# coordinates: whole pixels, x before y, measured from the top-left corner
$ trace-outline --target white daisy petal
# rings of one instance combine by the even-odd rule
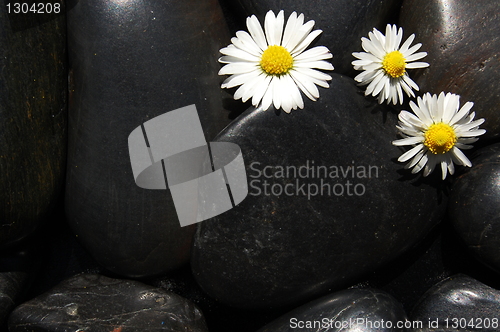
[[[235,75],[230,76],[230,77],[223,82],[224,88],[232,88],[240,85],[250,81],[260,75],[260,71],[256,70],[251,72],[243,74]]]
[[[276,77],[272,77],[269,83],[264,95],[262,99],[262,107],[265,111],[266,110],[270,107],[273,102],[273,90],[274,86],[273,82],[278,78]]]
[[[220,50],[221,53],[226,55],[228,56],[232,56],[236,58],[240,59],[240,61],[245,61],[256,62],[260,61],[260,55],[258,55],[258,56],[238,48],[225,48]]]
[[[412,63],[408,63],[406,66],[407,69],[411,69],[424,68],[429,67],[429,64],[425,62],[410,62]]]
[[[220,70],[218,74],[220,75],[224,75],[241,74],[250,72],[255,70],[256,66],[256,64],[255,63],[247,62],[233,62],[235,63],[230,63],[223,66]]]
[[[276,18],[275,25],[274,38],[276,46],[277,45],[281,45],[282,41],[283,30],[284,18],[284,12],[282,9],[278,14]]]
[[[252,103],[256,108],[258,105],[261,101],[269,86],[272,76],[270,76],[262,74],[263,79],[261,83],[259,83],[254,91],[254,93],[252,97]]]
[[[416,154],[410,162],[406,164],[404,168],[407,169],[414,167],[422,158],[426,153],[427,151],[426,149],[422,149],[421,151]]]
[[[293,53],[298,45],[303,42],[304,39],[309,35],[312,30],[314,26],[314,21],[309,21],[304,24],[299,26],[297,26],[288,43],[287,46],[285,46],[290,53]]]
[[[252,14],[252,16],[247,18],[247,27],[251,35],[255,42],[259,47],[262,51],[266,50],[268,45],[267,46],[265,35],[259,22],[256,16]]]
[[[418,50],[419,50],[422,45],[423,44],[419,43],[417,44],[416,44],[409,48],[408,51],[405,52],[405,54],[408,54],[408,58],[410,56]]]
[[[406,152],[399,157],[398,160],[398,161],[403,162],[405,162],[412,158],[423,149],[423,145],[421,144],[419,144]]]
[[[411,55],[407,57],[405,57],[405,61],[407,62],[411,62],[422,59],[423,58],[426,56],[427,56],[427,52],[420,52]],[[427,66],[429,65],[428,63]]]
[[[253,55],[256,59],[252,59],[251,61],[259,61],[261,54],[262,56],[262,51],[258,45],[256,43],[248,32],[244,31],[237,31],[236,34],[237,38],[241,43],[240,49],[245,51]]]
[[[473,102],[467,102],[467,103],[463,105],[459,112],[458,112],[454,115],[450,121],[450,125],[454,125],[455,124],[459,121],[461,120],[468,115],[470,111],[474,104]]]
[[[294,10],[294,12],[292,12],[288,19],[285,27],[282,41],[281,45],[286,48],[289,42],[292,35],[292,32],[298,20],[297,19],[297,14]]]
[[[267,42],[268,46],[274,45],[278,45],[279,41],[276,40],[276,18],[274,12],[271,10],[266,13],[266,14],[264,22],[264,29]]]
[[[294,66],[300,68],[313,68],[325,70],[333,70],[333,66],[331,63],[321,60],[320,61],[300,62],[295,63]]]
[[[293,56],[295,56],[303,52],[322,32],[322,30],[315,30],[308,34],[307,37],[302,40],[297,46],[293,48],[290,52]]]
[[[333,56],[325,46],[318,46],[313,48],[309,49],[298,55],[293,59],[296,61],[302,61],[319,60],[323,60],[332,58]]]
[[[310,99],[314,101],[318,98],[319,98],[319,92],[317,88],[314,84],[309,78],[309,77],[297,71],[291,70],[290,74],[299,87],[306,95]]]
[[[410,54],[408,53],[407,55],[407,52],[409,48],[415,37],[415,34],[411,34],[413,35],[410,35],[400,48],[399,51],[404,55],[409,56]]]
[[[462,163],[460,164],[466,166],[471,167],[472,165],[472,164],[468,158],[463,153],[459,148],[453,147],[451,151],[452,151],[452,154]]]
[[[397,146],[412,145],[420,143],[423,141],[422,137],[409,137],[394,141],[393,140],[392,144]]]

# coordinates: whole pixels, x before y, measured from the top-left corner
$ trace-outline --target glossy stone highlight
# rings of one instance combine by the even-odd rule
[[[292,330],[298,330],[304,332],[327,331],[366,332],[390,332],[404,331],[404,329],[396,327],[397,322],[405,322],[406,314],[401,305],[392,296],[385,292],[373,289],[350,289],[334,293],[313,301],[293,310],[258,330],[258,332],[286,332]]]
[[[500,324],[498,313],[500,309],[500,292],[466,275],[460,274],[452,277],[437,284],[428,291],[424,295],[416,305],[410,316],[410,320],[423,322],[422,327],[412,330],[416,332],[447,331],[498,331]]]
[[[26,331],[76,331],[80,330],[99,331],[177,331],[204,332],[208,331],[202,314],[194,304],[175,294],[134,281],[113,279],[94,274],[82,274],[62,282],[50,291],[35,298],[21,305],[14,310],[9,320],[9,331],[17,332]]]

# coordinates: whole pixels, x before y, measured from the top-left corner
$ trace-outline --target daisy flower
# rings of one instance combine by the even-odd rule
[[[333,58],[327,47],[319,46],[305,50],[321,33],[321,29],[312,31],[314,24],[312,20],[304,23],[304,15],[293,12],[289,17],[284,27],[284,14],[281,10],[276,17],[272,10],[265,15],[264,31],[255,15],[248,17],[246,22],[249,33],[244,31],[238,31],[231,40],[232,44],[220,50],[223,55],[218,61],[225,64],[219,71],[219,75],[231,75],[222,83],[222,88],[230,88],[239,86],[234,95],[234,99],[242,99],[243,103],[252,98],[252,103],[256,108],[259,104],[265,111],[273,104],[276,109],[282,108],[287,114],[293,109],[304,107],[300,90],[310,99],[314,101],[320,96],[316,85],[326,88],[330,87],[327,82],[332,77],[316,69],[333,70],[333,66],[328,62],[323,60]]]
[[[473,121],[475,113],[470,111],[473,106],[473,102],[467,102],[459,109],[459,96],[454,94],[441,92],[439,96],[427,93],[417,99],[418,105],[411,101],[410,106],[414,114],[403,110],[399,114],[399,123],[397,127],[404,138],[391,142],[397,146],[409,145],[413,147],[399,157],[398,161],[403,162],[410,161],[404,168],[412,168],[412,174],[416,173],[423,169],[423,177],[427,176],[434,170],[435,166],[440,164],[442,172],[442,180],[446,178],[447,173],[454,175],[454,164],[471,167],[471,163],[461,150],[473,148],[469,144],[478,141],[476,137],[485,134],[486,130],[477,128],[484,122],[484,118]]]
[[[415,37],[414,33],[400,46],[403,35],[403,28],[397,30],[396,26],[387,24],[385,36],[375,28],[368,34],[369,38],[361,37],[363,49],[367,52],[356,52],[351,54],[358,59],[352,62],[355,70],[364,70],[354,79],[362,85],[368,85],[365,92],[365,96],[369,95],[378,96],[378,102],[381,103],[386,99],[388,105],[391,100],[395,106],[398,101],[403,104],[403,89],[408,96],[415,97],[413,90],[419,91],[418,85],[408,76],[407,69],[424,68],[430,65],[425,62],[413,62],[423,58],[428,54],[425,52],[414,53],[421,47],[420,43],[410,47]]]

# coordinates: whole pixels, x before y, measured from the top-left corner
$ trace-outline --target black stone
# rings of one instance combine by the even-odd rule
[[[457,178],[452,187],[449,204],[449,214],[453,225],[470,250],[474,252],[481,261],[498,272],[500,272],[500,190],[499,186],[500,176],[500,144],[497,143],[476,151],[475,158],[472,159],[473,166],[469,171]]]
[[[439,283],[425,293],[410,315],[410,321],[422,321],[422,327],[414,329],[415,332],[428,332],[433,331],[437,332],[454,331],[498,331],[500,324],[498,313],[500,310],[500,292],[474,279],[462,274],[461,273]]]
[[[500,63],[499,59],[500,39],[498,32],[500,28],[500,20],[497,15],[500,10],[500,3],[496,0],[478,1],[456,0],[434,0],[422,2],[408,0],[403,3],[400,19],[400,24],[409,33],[416,33],[416,41],[423,43],[421,50],[429,54],[422,60],[429,63],[430,67],[420,71],[416,71],[410,75],[419,86],[422,93],[428,92],[438,94],[442,91],[461,95],[461,104],[471,100],[475,104],[472,110],[476,112],[476,118],[485,118],[486,122],[480,127],[487,130],[486,134],[482,136],[482,140],[500,137],[500,119],[498,106],[500,102],[500,87],[497,80],[500,75]]]
[[[27,273],[18,271],[15,272],[0,272],[0,327],[3,327],[6,320],[8,316],[14,308],[22,293],[22,290],[26,287]]]
[[[387,331],[404,331],[404,326],[398,329],[398,324],[403,324],[407,318],[401,304],[394,299],[390,294],[379,290],[371,289],[349,289],[328,295],[297,308],[258,330],[258,332],[283,332],[296,330],[306,332],[324,331],[369,332],[376,331],[380,332]]]
[[[310,299],[331,289],[340,289],[357,281],[364,274],[382,266],[403,253],[424,237],[441,219],[447,199],[438,173],[424,179],[420,175],[412,176],[396,159],[403,151],[390,143],[397,138],[395,114],[388,112],[386,107],[364,98],[350,78],[334,74],[330,89],[322,90],[320,99],[316,102],[306,101],[305,109],[286,114],[282,112],[248,110],[224,130],[215,140],[236,143],[241,147],[249,181],[249,194],[244,201],[230,211],[199,224],[193,249],[191,265],[196,279],[204,290],[217,300],[237,307],[276,307],[290,305]],[[336,167],[366,167],[367,178],[362,178],[362,173],[342,175],[336,178],[308,174],[309,179],[290,173],[289,178],[259,176],[266,166],[273,166],[274,170],[266,169],[267,175],[280,169],[275,166],[302,168],[310,167],[315,166]],[[320,195],[307,197],[307,188],[322,185],[321,181],[331,185]],[[273,195],[270,189],[275,185],[275,192],[287,185],[292,186],[292,195]],[[268,184],[268,196],[264,194],[264,179]],[[368,179],[368,166],[373,166],[372,177]],[[304,192],[299,191],[302,184]]]
[[[68,72],[66,48],[66,22],[64,4],[59,1],[53,1],[61,6],[61,14],[56,16],[50,15],[40,15],[39,20],[28,15],[8,13],[7,1],[1,6],[0,13],[0,108],[0,246],[12,245],[31,234],[51,212],[62,190],[66,158],[67,138],[67,78]],[[10,9],[14,11],[13,2]]]
[[[50,291],[31,300],[17,307],[12,313],[9,319],[9,331],[75,331],[79,330],[100,331],[187,331],[196,332],[207,331],[203,316],[196,306],[187,300],[175,294],[134,281],[114,279],[94,274],[83,274],[71,278],[63,282]]]
[[[375,27],[384,32],[387,23],[397,20],[402,1],[398,0],[369,1],[357,0],[339,0],[326,2],[321,0],[242,0],[236,1],[226,0],[227,7],[231,8],[242,23],[234,24],[238,29],[247,30],[245,23],[245,17],[255,14],[263,25],[266,12],[272,9],[276,15],[282,9],[285,13],[285,21],[292,12],[304,13],[306,22],[310,20],[315,20],[314,30],[319,29],[323,31],[319,38],[318,44],[328,47],[333,56],[331,62],[334,66],[336,73],[353,76],[357,74],[351,63],[355,59],[351,53],[363,51],[361,45],[361,37],[367,37],[368,33]]]
[[[135,184],[129,159],[128,136],[137,127],[149,119],[184,106],[196,104],[207,142],[228,123],[228,113],[222,110],[221,79],[217,74],[220,67],[218,50],[227,43],[229,35],[217,1],[194,0],[171,3],[160,0],[144,2],[119,2],[93,0],[89,1],[68,1],[72,8],[68,13],[69,54],[71,69],[71,96],[69,114],[69,149],[66,191],[66,210],[71,227],[84,246],[99,263],[113,272],[134,277],[157,275],[170,271],[188,262],[194,227],[180,227],[170,192],[166,190],[149,190],[140,188]]]

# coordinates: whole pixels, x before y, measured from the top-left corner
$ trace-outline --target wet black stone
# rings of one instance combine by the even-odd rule
[[[220,83],[223,78],[216,75],[221,66],[217,61],[220,48],[226,45],[229,35],[217,1],[194,0],[171,3],[160,0],[145,2],[115,2],[94,0],[89,1],[68,1],[72,8],[68,13],[69,56],[71,68],[71,96],[69,112],[69,149],[66,191],[66,211],[70,225],[84,246],[99,263],[113,272],[128,276],[139,277],[162,274],[177,268],[188,261],[195,226],[180,228],[170,191],[141,189],[135,184],[129,159],[128,136],[134,129],[155,116],[195,103],[208,142],[228,123],[228,113],[223,110]]]
[[[500,190],[499,186],[500,176],[500,145],[499,143],[477,150],[475,156],[472,160],[473,167],[455,180],[452,188],[448,210],[453,225],[470,250],[475,253],[480,260],[493,269],[500,273]]]
[[[187,300],[175,294],[134,281],[114,279],[94,274],[83,274],[71,278],[61,283],[50,291],[35,298],[17,307],[12,313],[9,319],[9,331],[75,331],[79,330],[102,331],[184,331],[198,332],[207,331],[203,316],[196,306]]]
[[[304,109],[287,114],[281,112],[248,110],[221,133],[216,140],[236,143],[241,147],[249,181],[249,194],[244,201],[230,211],[199,224],[194,244],[191,264],[196,280],[208,294],[221,302],[240,307],[279,307],[304,301],[332,289],[338,289],[356,282],[364,274],[384,265],[404,252],[421,239],[440,221],[447,199],[438,173],[424,179],[420,175],[414,176],[395,160],[403,151],[390,143],[397,138],[395,114],[389,112],[386,108],[364,98],[350,78],[335,74],[330,89],[322,90],[320,99],[316,102],[307,101]],[[363,178],[363,173],[342,175],[339,169],[339,178],[309,173],[308,178],[293,174],[293,168],[288,178],[271,175],[281,167],[293,166],[298,173],[300,166],[303,172],[307,165],[343,168],[356,166],[356,172],[372,165],[372,178]],[[310,184],[312,189],[325,185],[323,194],[307,198],[307,189]],[[290,195],[272,193],[272,185],[275,193],[286,186]]]
[[[61,5],[61,14],[56,16],[48,15],[43,19],[35,20],[23,14],[8,14],[7,1],[0,9],[0,107],[0,246],[13,245],[33,233],[51,212],[62,190],[66,160],[67,138],[67,80],[68,70],[66,48],[66,24],[64,4],[59,1],[53,1]]]
[[[436,332],[455,331],[498,331],[500,324],[498,316],[500,309],[500,292],[466,275],[460,274],[452,277],[439,283],[425,293],[410,315],[410,321],[422,321],[422,327],[413,330],[416,332],[428,332],[432,331]]]
[[[411,76],[419,86],[421,92],[428,92],[438,94],[442,91],[455,93],[460,95],[462,104],[469,100],[475,103],[472,110],[476,112],[476,118],[485,118],[486,122],[480,127],[486,129],[487,133],[482,136],[482,140],[500,137],[500,118],[499,114],[500,94],[500,87],[497,80],[500,75],[500,63],[499,59],[500,37],[497,32],[500,28],[500,20],[498,16],[500,9],[500,2],[493,0],[482,1],[452,0],[435,0],[423,2],[417,2],[409,0],[403,2],[400,20],[400,24],[408,34],[416,32],[416,41],[423,43],[421,51],[425,51],[429,54],[422,60],[429,63],[430,67],[420,71],[415,71]]]
[[[380,290],[368,289],[349,289],[328,295],[297,308],[258,330],[258,332],[283,332],[297,330],[305,332],[322,331],[370,332],[375,331],[404,331],[403,327],[398,329],[396,325],[406,321],[406,314],[401,305],[389,294]]]
[[[294,11],[305,14],[305,21],[314,20],[315,24],[314,29],[319,29],[323,31],[317,45],[323,45],[329,48],[334,57],[330,60],[335,68],[335,72],[352,76],[357,75],[351,63],[354,59],[352,52],[362,52],[361,37],[366,36],[374,27],[385,30],[386,24],[397,19],[402,1],[398,0],[369,1],[357,0],[341,0],[327,2],[319,0],[289,0],[285,1],[277,0],[244,0],[234,1],[226,0],[227,6],[233,9],[236,16],[240,18],[240,24],[236,24],[238,29],[247,30],[245,23],[246,16],[257,15],[262,25],[266,13],[272,9],[276,15],[280,10],[285,10],[285,20]]]

